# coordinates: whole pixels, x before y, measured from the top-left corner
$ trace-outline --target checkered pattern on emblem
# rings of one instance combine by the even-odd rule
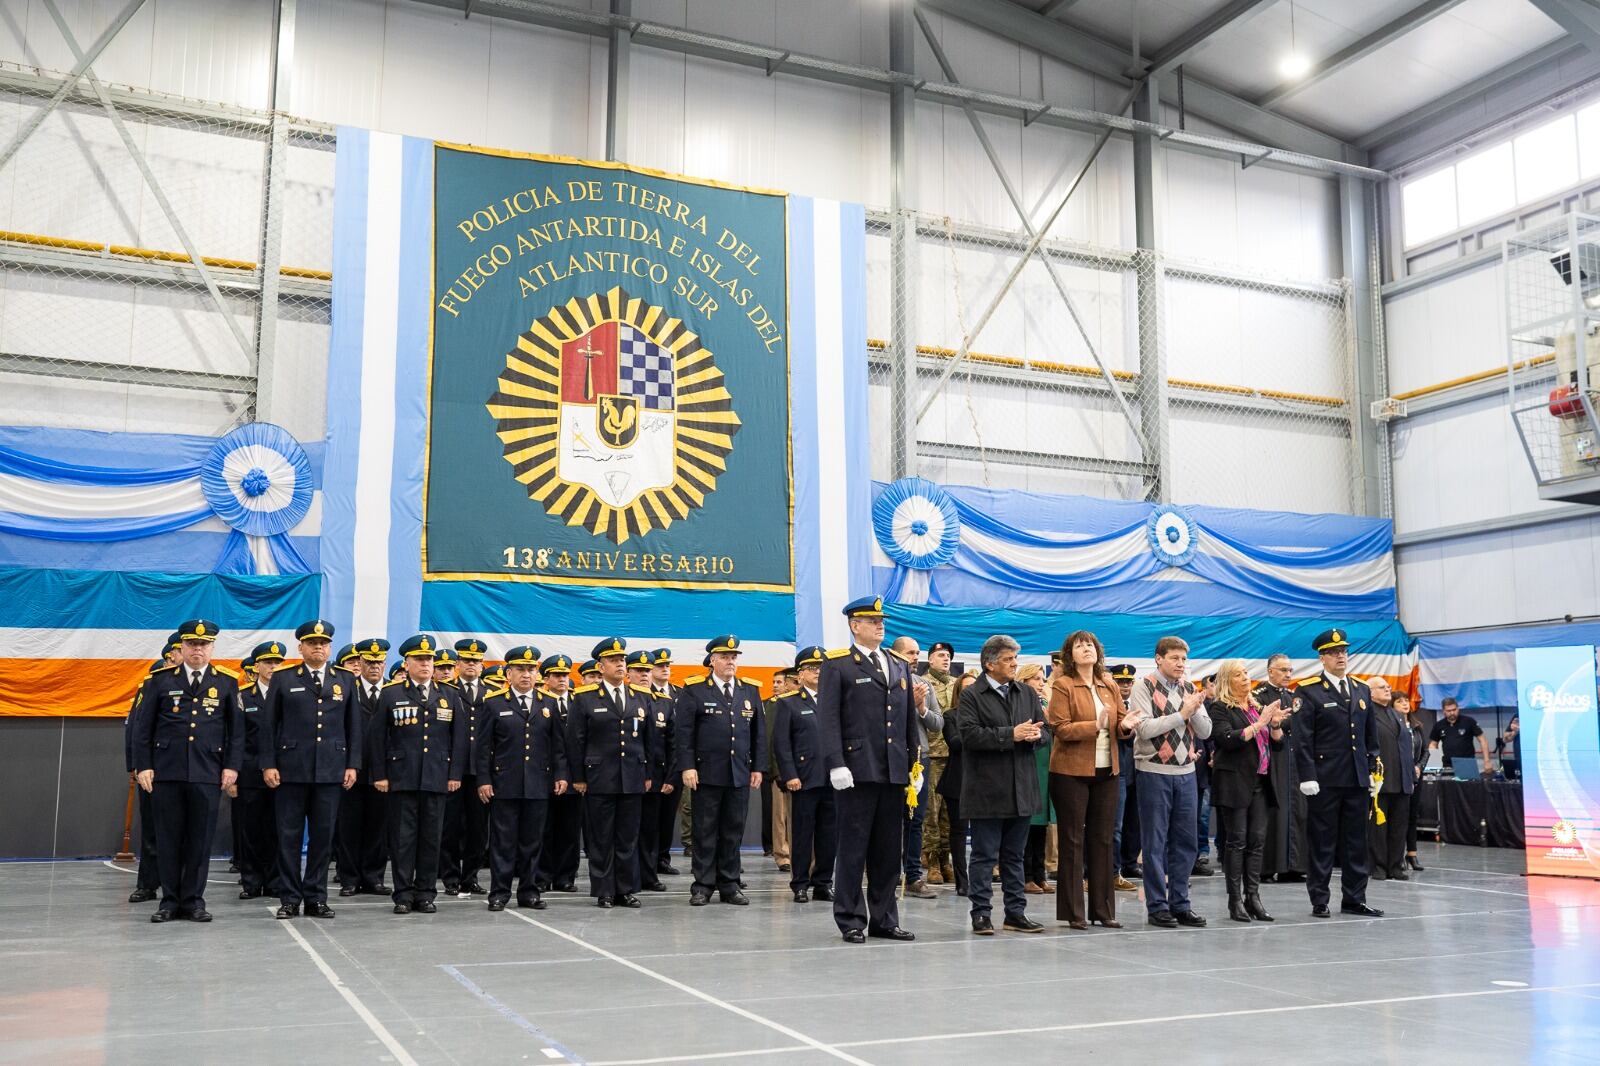
[[[619,393],[623,396],[636,396],[645,409],[672,410],[674,405],[673,357],[632,326],[620,323],[618,336],[619,348]]]

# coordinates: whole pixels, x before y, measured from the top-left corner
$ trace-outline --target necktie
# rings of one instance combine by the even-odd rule
[[[529,709],[526,695],[518,695],[518,703],[521,714],[525,717],[528,713]]]
[[[887,685],[887,675],[879,658],[878,652],[874,651],[867,654],[870,667],[874,674]]]
[[[731,683],[725,682],[722,687],[724,697],[731,703],[733,698]]]
[[[201,674],[193,670],[189,675],[188,693],[192,695],[197,694],[199,689]]]
[[[311,673],[313,688],[318,695],[322,695],[322,680],[321,671],[314,669]]]
[[[1337,684],[1339,695],[1342,700],[1348,702],[1348,697],[1347,683],[1344,678],[1340,678]]]

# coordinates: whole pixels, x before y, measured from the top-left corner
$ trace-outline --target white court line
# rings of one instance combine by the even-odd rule
[[[504,913],[586,949],[641,974],[726,1011],[768,1028],[823,1053],[858,1066],[872,1066],[866,1061],[844,1052],[835,1047],[767,1018],[727,1002],[700,990],[659,973],[589,942],[579,937],[536,920],[516,911],[508,910]],[[711,1058],[707,1055],[689,1056],[689,1059]]]
[[[287,931],[290,935],[310,957],[318,969],[328,981],[402,1066],[417,1066],[416,1061],[372,1013],[353,991],[347,987],[321,956],[294,926],[293,922],[279,922],[279,926]]]
[[[837,1048],[851,1048],[922,1043],[937,1041],[1055,1033],[1138,1026],[1158,1025],[1165,1022],[1181,1022],[1366,1007],[1490,996],[1547,992],[1561,994],[1581,994],[1577,990],[1600,988],[1600,982],[1574,985],[1492,989],[1475,991],[1323,1003],[1314,1003],[1118,1020],[992,1030],[948,1033],[842,1042]],[[798,1048],[752,1049],[715,1055],[691,1055],[592,1062],[588,1066],[651,1066],[657,1064],[790,1053]]]
[[[132,869],[122,866],[117,865],[111,860],[103,860],[101,864],[115,871],[131,874],[137,874],[137,868]],[[206,884],[223,884],[238,887],[240,882],[207,878]]]

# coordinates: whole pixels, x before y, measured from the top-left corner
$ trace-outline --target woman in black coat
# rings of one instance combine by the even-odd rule
[[[1277,799],[1269,784],[1271,750],[1283,748],[1283,709],[1277,701],[1262,709],[1253,700],[1249,675],[1242,660],[1230,659],[1220,665],[1216,678],[1216,695],[1206,702],[1211,721],[1214,750],[1211,784],[1214,805],[1224,817],[1226,829],[1226,849],[1223,857],[1231,919],[1241,922],[1274,920],[1260,902],[1259,889],[1269,805],[1276,805]]]
[[[944,709],[944,734],[950,754],[946,768],[936,788],[937,794],[943,798],[949,813],[951,857],[955,876],[955,891],[958,896],[967,896],[967,845],[968,825],[960,813],[960,795],[962,780],[962,764],[958,715],[960,696],[963,690],[977,680],[980,675],[975,671],[968,671],[955,680],[952,690],[950,707]]]

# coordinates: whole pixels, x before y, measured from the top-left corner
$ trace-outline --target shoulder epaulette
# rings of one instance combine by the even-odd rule
[[[237,682],[239,679],[239,674],[226,668],[218,667],[213,665],[212,669],[225,676],[232,678]]]
[[[174,664],[154,669],[151,670],[148,676],[154,676],[158,674],[176,670],[178,666]]]
[[[341,664],[333,664],[333,669],[339,670],[351,674],[355,676],[356,672],[350,668]]]
[[[793,697],[799,694],[799,690],[794,690],[779,695],[775,698],[781,701],[781,699]]]
[[[705,675],[697,675],[687,679],[684,686],[687,686],[709,681],[709,676]]]
[[[828,659],[837,659],[849,655],[852,650],[848,647],[828,651],[826,654]]]
[[[651,695],[655,698],[671,701],[673,697],[671,694],[659,691],[651,690]]]
[[[405,677],[401,677],[387,682],[381,687],[386,688],[406,683],[409,679]]]
[[[631,690],[645,695],[654,695],[653,691],[647,686],[630,683],[627,685]]]
[[[912,661],[904,654],[892,648],[884,648],[883,650],[904,662],[908,663]]]
[[[497,689],[492,691],[486,692],[483,698],[486,700],[498,696],[505,695],[509,690],[509,686]]]
[[[437,679],[438,684],[459,688],[459,684],[454,680]]]
[[[597,691],[601,687],[597,684],[591,684],[578,687],[571,692],[574,695]]]

